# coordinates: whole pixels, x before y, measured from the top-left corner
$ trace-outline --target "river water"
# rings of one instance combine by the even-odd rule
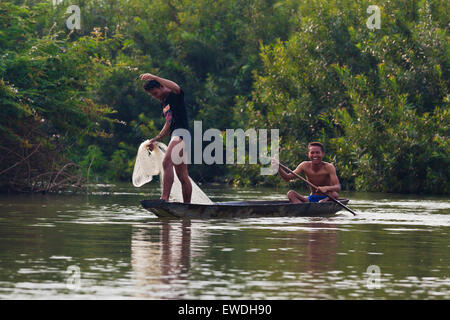
[[[154,184],[136,188],[125,185],[97,185],[92,195],[0,195],[0,299],[271,299],[450,299],[450,199],[446,197],[435,197],[366,193],[345,193],[341,196],[351,199],[349,206],[358,213],[356,217],[343,210],[332,218],[266,218],[163,221],[139,206],[139,199],[158,198],[159,193]],[[229,188],[221,186],[209,186],[202,189],[215,201],[247,200],[264,199],[269,200],[284,199],[286,190]]]

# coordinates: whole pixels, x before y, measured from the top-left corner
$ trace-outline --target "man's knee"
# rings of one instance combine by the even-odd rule
[[[287,193],[287,197],[290,198],[295,197],[296,193],[294,190],[289,190]]]
[[[326,194],[334,198],[338,198],[339,196],[339,194],[337,192],[333,191],[329,193]]]

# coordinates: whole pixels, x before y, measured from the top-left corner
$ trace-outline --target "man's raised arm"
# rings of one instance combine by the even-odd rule
[[[145,73],[140,75],[140,79],[145,81],[150,80],[155,80],[159,82],[163,86],[168,88],[176,94],[179,94],[181,91],[181,89],[178,84],[170,80],[159,77],[155,75],[149,73]]]

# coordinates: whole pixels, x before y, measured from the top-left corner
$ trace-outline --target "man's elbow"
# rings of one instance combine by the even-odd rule
[[[178,95],[179,93],[180,95],[181,89],[179,85],[178,87],[178,85],[174,83],[174,85],[172,89],[173,92]]]

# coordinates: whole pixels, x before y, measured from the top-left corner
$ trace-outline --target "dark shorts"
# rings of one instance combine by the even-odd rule
[[[327,196],[321,195],[312,195],[308,196],[309,203],[310,202],[318,202],[323,199],[327,198]]]

